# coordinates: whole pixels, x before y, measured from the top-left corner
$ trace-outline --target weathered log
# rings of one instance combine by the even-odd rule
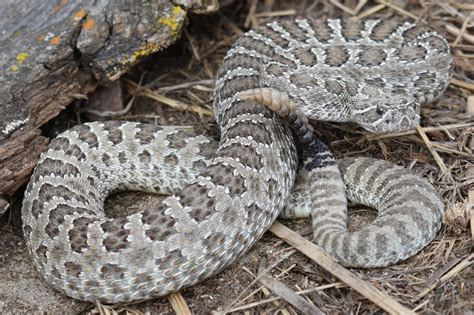
[[[1,0],[0,5],[0,108],[0,198],[7,198],[26,182],[40,154],[48,143],[48,139],[41,136],[40,127],[54,117],[74,99],[90,92],[99,84],[115,80],[141,57],[167,47],[178,38],[187,13],[179,6],[173,5],[171,1],[161,0],[137,0],[133,1],[101,0],[27,0],[23,1],[9,0]]]

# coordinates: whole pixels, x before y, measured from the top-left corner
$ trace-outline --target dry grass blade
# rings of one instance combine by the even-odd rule
[[[372,7],[354,17],[357,19],[362,19],[366,18],[371,15],[386,8],[386,5],[382,4],[378,4],[378,5]]]
[[[167,97],[160,94],[156,92],[144,87],[140,87],[140,86],[133,82],[128,80],[124,80],[127,85],[128,92],[133,95],[138,95],[147,97],[174,108],[180,110],[186,111],[193,112],[203,115],[212,116],[213,112],[210,110],[199,106],[187,104]]]
[[[325,314],[321,310],[314,305],[310,303],[296,293],[284,284],[268,275],[264,275],[260,278],[259,282],[286,301],[305,314]]]
[[[331,3],[335,6],[348,13],[352,15],[354,15],[358,12],[356,12],[352,9],[351,9],[337,1],[338,0],[330,0]]]
[[[261,272],[258,275],[238,296],[238,297],[234,299],[226,309],[224,312],[227,312],[229,308],[230,308],[237,304],[240,300],[244,293],[254,284],[258,281],[260,277],[264,275],[283,261],[295,253],[294,249],[286,253],[276,261]]]
[[[272,298],[264,299],[259,301],[247,304],[233,308],[229,309],[226,309],[224,313],[215,312],[217,313],[215,314],[222,314],[220,315],[241,311],[247,309],[254,308],[261,305],[276,301],[282,298],[278,297],[274,297]],[[347,286],[343,283],[339,282],[338,283],[334,283],[317,287],[315,288],[311,288],[303,290],[296,292],[295,293],[299,295],[310,293],[317,291],[320,291],[331,288],[342,288]]]
[[[192,314],[183,296],[178,292],[171,294],[167,296],[167,298],[176,314],[179,315],[190,315]]]
[[[449,172],[444,162],[436,151],[430,141],[423,129],[419,126],[417,126],[417,130],[424,142],[428,149],[431,153],[433,157],[436,161],[439,167],[443,174],[448,174]]]
[[[270,229],[271,232],[288,243],[313,260],[333,275],[376,304],[383,309],[392,314],[414,314],[414,313],[368,282],[364,281],[348,270],[336,263],[334,259],[330,256],[320,247],[304,238],[291,230],[279,222],[275,222]]]
[[[474,253],[471,253],[469,256],[462,260],[457,264],[450,270],[438,279],[432,282],[432,284],[427,288],[420,293],[414,300],[418,300],[422,298],[432,290],[443,283],[444,283],[457,275],[461,271],[466,268],[470,266],[474,263]]]
[[[463,88],[468,89],[472,91],[474,91],[474,85],[473,83],[469,83],[461,80],[455,79],[451,79],[450,82],[452,84]]]
[[[471,246],[474,247],[474,187],[471,187],[468,192],[468,201],[466,207],[467,213],[470,214],[470,219],[471,235],[472,241]],[[473,177],[474,179],[474,165],[470,166],[467,172],[468,173],[468,177]],[[471,141],[472,146],[474,146],[474,137]]]
[[[474,15],[472,13],[467,17],[466,17],[458,34],[455,40],[452,45],[455,46],[460,42],[464,34],[466,34],[466,32],[468,25],[471,20],[471,19]]]
[[[451,24],[447,24],[445,27],[448,32],[454,35],[461,35],[462,38],[472,43],[474,43],[474,35],[462,31],[462,29],[458,28],[455,26]]]
[[[291,16],[296,14],[296,11],[292,9],[288,9],[290,10],[285,10],[268,12],[264,12],[256,14],[255,13],[255,17],[276,17],[287,16]]]
[[[435,132],[449,130],[462,129],[474,127],[474,122],[472,123],[459,123],[447,125],[424,127],[419,127],[426,133]],[[365,138],[367,141],[371,141],[392,138],[397,138],[401,136],[413,135],[417,133],[417,130],[408,130],[408,131],[392,133],[380,134],[367,134]]]
[[[406,16],[411,18],[415,20],[418,20],[418,16],[415,15],[409,12],[390,2],[388,2],[384,0],[377,0],[377,2],[393,9]]]

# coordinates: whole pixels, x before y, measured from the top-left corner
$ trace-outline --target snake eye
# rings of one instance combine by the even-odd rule
[[[377,108],[376,111],[376,112],[378,115],[382,115],[384,112],[381,108]]]

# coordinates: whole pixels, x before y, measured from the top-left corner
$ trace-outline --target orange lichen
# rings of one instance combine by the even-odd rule
[[[84,30],[88,31],[92,29],[95,25],[95,20],[93,18],[89,17],[90,18],[87,18],[82,27]]]
[[[53,11],[55,12],[59,11],[62,7],[68,3],[68,0],[61,0],[59,3],[53,6]]]
[[[59,44],[60,44],[61,40],[61,37],[59,36],[54,36],[49,42],[50,45],[54,45],[55,46]]]
[[[87,11],[82,8],[74,14],[74,18],[75,20],[79,20],[86,16],[87,15]]]
[[[37,38],[39,42],[44,42],[46,37],[44,34],[41,34],[40,36],[39,34]]]

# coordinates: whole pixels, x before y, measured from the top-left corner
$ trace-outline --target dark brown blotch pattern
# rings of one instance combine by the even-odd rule
[[[59,226],[64,223],[66,215],[72,215],[76,212],[86,214],[94,214],[90,210],[83,208],[75,208],[64,204],[60,204],[50,211],[48,218],[48,223],[45,228],[45,233],[52,239],[59,234]]]
[[[89,225],[96,221],[96,219],[87,217],[82,217],[75,219],[72,223],[74,227],[68,232],[69,239],[70,241],[70,245],[72,250],[79,253],[88,248],[87,242],[88,236],[87,238],[87,234],[89,227]]]
[[[383,50],[379,49],[373,49],[373,48],[369,46],[365,46],[358,54],[358,63],[365,67],[369,67],[381,65],[382,63],[386,61],[387,56],[385,52]]]
[[[155,126],[150,124],[138,124],[137,127],[138,130],[135,136],[136,139],[138,140],[139,144],[144,145],[150,144],[155,138],[155,133],[163,129],[159,126]]]
[[[48,148],[48,149],[56,151],[59,151],[63,150],[64,151],[69,147],[70,143],[68,139],[60,136],[50,141]]]
[[[341,22],[341,32],[345,39],[352,40],[354,41],[362,38],[361,33],[364,29],[364,25],[363,22],[357,20],[349,19],[342,19]]]
[[[402,23],[400,22],[395,21],[391,20],[380,20],[373,28],[370,37],[372,40],[381,42],[385,40],[390,37],[393,33],[395,33]]]
[[[208,218],[208,216],[215,212],[215,197],[209,197],[209,188],[200,185],[196,183],[191,185],[192,189],[185,187],[178,195],[181,204],[186,207],[186,206],[191,207],[191,212],[190,210],[189,216],[197,222],[199,223]]]
[[[218,151],[218,155],[222,157],[227,157],[232,158],[240,162],[244,166],[249,167],[253,169],[260,169],[263,165],[262,157],[255,152],[255,148],[249,145],[245,145],[241,143],[234,143],[224,147],[220,148]]]
[[[302,65],[311,66],[313,66],[317,64],[318,60],[316,55],[312,52],[312,48],[310,47],[300,47],[302,48],[297,48],[293,50],[293,53],[296,59],[298,59]]]
[[[266,66],[265,70],[268,75],[275,77],[279,77],[283,76],[288,69],[286,66],[278,64],[273,63]]]
[[[249,89],[256,88],[260,87],[259,80],[260,82],[260,76],[254,75],[244,75],[242,76],[235,77],[231,80],[226,80],[223,84],[222,90],[221,94],[222,98],[229,98],[241,91]],[[239,112],[240,115],[243,112]],[[236,106],[237,104],[233,105]]]
[[[228,69],[235,69],[239,67],[240,67],[244,69],[251,69],[249,68],[255,69],[259,71],[261,69],[263,61],[259,57],[253,56],[246,54],[234,53],[234,54],[226,58],[225,61],[226,65]]]
[[[72,279],[76,279],[79,277],[83,270],[81,265],[70,261],[69,261],[64,264],[67,276],[71,278]]]
[[[342,66],[344,64],[349,60],[349,54],[348,50],[340,46],[334,46],[327,49],[326,50],[326,56],[325,63],[328,65],[336,67]]]
[[[106,264],[102,266],[100,270],[104,279],[108,280],[115,279],[122,279],[125,273],[125,268],[119,266],[114,264]]]
[[[288,20],[284,20],[279,22],[280,26],[290,33],[292,38],[293,39],[299,42],[305,42],[308,37],[306,33],[306,31],[301,28],[293,21]]]
[[[228,131],[223,139],[225,142],[232,139],[241,138],[252,139],[258,143],[269,145],[273,142],[271,135],[267,127],[264,123],[243,120],[235,124],[239,128],[234,128]]]
[[[82,141],[88,144],[90,148],[98,148],[98,140],[97,136],[92,130],[90,126],[86,125],[81,125],[77,130],[78,134],[78,138]]]
[[[48,157],[38,164],[33,175],[32,181],[36,182],[40,182],[39,181],[40,176],[46,177],[52,174],[57,177],[72,176],[77,176],[81,174],[80,170],[74,165],[64,161],[53,159]]]
[[[140,162],[145,163],[150,163],[151,161],[151,154],[148,150],[144,149],[141,153],[138,154],[138,159],[139,157]]]
[[[108,134],[107,136],[108,140],[112,142],[113,145],[117,145],[121,143],[123,140],[123,135],[122,131],[118,128],[113,128],[108,130]]]
[[[255,102],[245,101],[238,100],[222,115],[221,120],[222,125],[227,125],[229,120],[236,117],[241,115],[242,111],[249,114],[258,115],[265,118],[273,118],[275,114],[271,110],[266,107]],[[235,131],[238,132],[240,131]]]
[[[175,233],[174,226],[177,220],[170,216],[165,215],[164,212],[167,208],[167,206],[163,204],[159,204],[153,209],[148,209],[142,212],[142,216],[141,220],[144,225],[151,226],[144,233],[153,241],[160,241],[164,240],[171,235]]]
[[[75,192],[71,190],[66,185],[59,184],[55,186],[48,183],[44,183],[41,187],[38,193],[38,199],[40,200],[51,201],[54,196],[59,198],[63,198],[65,201],[69,201],[73,199],[83,203],[87,203],[87,199],[81,194]]]
[[[227,165],[219,164],[215,164],[210,166],[206,170],[206,175],[210,177],[213,183],[218,186],[227,187],[229,190],[229,194],[232,198],[241,194],[245,191],[244,184],[245,180],[242,175],[233,175],[234,167]]]
[[[309,19],[307,20],[312,29],[314,30],[316,39],[321,42],[326,42],[333,38],[333,31],[326,21],[324,21],[316,19]]]
[[[69,156],[74,157],[78,160],[80,161],[84,161],[86,157],[81,148],[74,144],[72,144],[65,149],[65,154]]]
[[[130,230],[126,229],[125,225],[129,222],[125,217],[120,219],[114,219],[106,221],[101,224],[101,228],[107,236],[104,239],[103,243],[107,250],[111,252],[118,252],[123,249],[129,248],[130,244],[128,241],[128,238],[130,234]]]
[[[271,40],[273,43],[283,48],[287,48],[289,44],[289,41],[282,36],[282,34],[274,30],[269,26],[265,26],[258,29],[257,32],[262,35],[266,38]]]

